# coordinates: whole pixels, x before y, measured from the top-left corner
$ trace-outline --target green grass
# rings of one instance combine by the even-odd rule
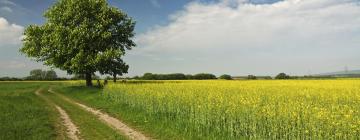
[[[97,117],[90,113],[80,108],[76,105],[68,102],[62,98],[62,97],[57,94],[46,92],[42,94],[54,102],[54,103],[58,105],[66,111],[74,123],[75,125],[79,126],[79,129],[81,133],[81,138],[85,139],[98,140],[123,140],[127,139],[127,138],[123,136],[102,122],[97,119]]]
[[[37,97],[33,92],[41,85],[37,83],[9,82],[0,82],[0,139],[8,140],[13,139],[32,139],[36,140],[43,139],[64,139],[64,136],[61,132],[57,131],[58,126],[56,124],[58,120],[56,116],[57,112],[53,108],[49,107],[45,101]]]
[[[15,140],[19,139],[34,140],[49,140],[68,139],[66,135],[66,127],[62,125],[62,121],[60,117],[59,113],[55,107],[55,104],[63,108],[73,121],[79,128],[81,134],[81,138],[95,140],[123,140],[128,139],[116,131],[102,122],[95,116],[85,111],[74,104],[68,102],[56,94],[50,93],[46,90],[51,86],[64,85],[68,85],[72,82],[0,82],[0,140]],[[34,92],[41,88],[41,96],[37,96]]]
[[[184,135],[184,131],[174,131],[176,126],[174,126],[172,121],[168,121],[164,120],[163,121],[151,120],[151,118],[147,118],[145,113],[142,113],[142,110],[137,110],[128,106],[120,104],[108,102],[102,95],[102,89],[96,88],[89,88],[82,86],[70,86],[65,84],[63,85],[54,87],[54,90],[62,94],[75,100],[76,101],[98,109],[102,110],[123,121],[127,124],[139,131],[143,131],[147,136],[157,139],[194,139],[194,137],[190,137],[185,134]],[[199,135],[198,139],[202,137]]]

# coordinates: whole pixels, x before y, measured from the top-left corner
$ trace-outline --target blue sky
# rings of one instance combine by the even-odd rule
[[[129,74],[126,76],[140,75],[146,72],[161,73],[171,73],[175,72],[190,73],[208,72],[218,74],[245,75],[249,74],[264,75],[274,75],[280,72],[284,72],[295,75],[301,75],[337,71],[341,70],[346,66],[351,69],[360,69],[358,61],[360,57],[359,53],[360,33],[360,10],[358,0],[285,0],[281,1],[275,0],[109,0],[110,4],[123,10],[137,21],[135,40],[138,46],[129,52],[125,59],[130,66]],[[19,39],[25,27],[31,24],[42,24],[44,20],[41,14],[56,1],[54,0],[0,0],[0,76],[26,76],[30,70],[36,68],[47,68],[38,63],[29,60],[17,51],[21,46]],[[60,75],[66,75],[63,71]]]

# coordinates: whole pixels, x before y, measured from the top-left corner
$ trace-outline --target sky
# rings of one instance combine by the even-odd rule
[[[360,6],[359,0],[175,0],[108,0],[110,5],[117,7],[125,12],[137,22],[135,30],[137,36],[133,38],[137,45],[134,49],[130,50],[123,59],[130,65],[129,73],[124,76],[141,75],[146,72],[157,73],[183,73],[190,74],[201,73],[228,74],[236,76],[243,75],[274,75],[283,72],[293,75],[302,75],[322,73],[342,70],[346,67],[351,70],[360,68],[360,45]],[[22,44],[21,40],[24,29],[31,24],[43,24],[45,20],[41,15],[57,0],[0,0],[0,76],[11,76],[20,77],[28,75],[29,71],[36,68],[49,69],[40,62],[35,62],[27,58],[18,51]],[[57,71],[60,76],[66,76],[65,72]]]

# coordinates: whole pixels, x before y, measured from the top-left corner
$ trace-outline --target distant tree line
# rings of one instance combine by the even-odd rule
[[[165,74],[161,74],[145,73],[144,75],[139,77],[140,76],[136,76],[132,79],[149,80],[200,80],[213,79],[217,79],[217,77],[215,75],[207,73],[201,73],[193,75],[188,74],[186,75],[182,73]]]
[[[25,80],[51,80],[49,81],[53,80],[57,80],[58,77],[55,71],[53,70],[47,70],[49,71],[39,69],[35,69],[30,71],[30,75],[26,77],[25,76]]]
[[[53,70],[47,70],[35,69],[30,71],[30,75],[23,78],[7,77],[0,77],[0,81],[33,81],[46,81],[63,80],[67,80],[67,78],[62,78],[58,77],[55,71]]]
[[[130,78],[129,77],[125,78],[121,78],[117,77],[117,79],[124,79],[147,80],[209,80],[213,79],[234,80],[252,80],[263,79],[265,80],[270,79],[274,79],[270,76],[257,76],[253,75],[243,76],[233,76],[226,74],[220,75],[222,76],[217,77],[213,74],[207,73],[201,73],[192,75],[190,74],[177,73],[167,74],[160,74],[146,73],[142,76],[137,76]],[[35,69],[30,71],[30,75],[23,78],[9,77],[0,77],[0,81],[22,81],[26,80],[31,81],[43,81],[66,80],[85,80],[87,75],[83,74],[74,74],[73,77],[69,78],[64,78],[58,77],[55,71],[53,70],[47,70]],[[338,77],[328,76],[291,76],[285,73],[280,73],[273,78],[275,79],[283,80],[286,79],[327,79],[336,78]],[[102,79],[102,78],[94,74],[92,74],[93,79],[98,80]],[[114,77],[112,77],[108,76],[103,79],[108,80],[113,80]]]
[[[7,77],[0,77],[0,81],[22,81],[25,79],[23,78],[10,77],[6,76]]]
[[[233,79],[231,75],[224,74],[222,75],[217,79],[231,80]]]

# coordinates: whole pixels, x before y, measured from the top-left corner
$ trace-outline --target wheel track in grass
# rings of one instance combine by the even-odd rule
[[[89,112],[98,117],[98,119],[104,122],[109,126],[115,129],[126,136],[133,140],[149,140],[152,138],[147,137],[143,134],[142,133],[135,130],[128,126],[124,123],[116,118],[111,116],[106,113],[104,113],[99,110],[89,107],[85,105],[72,100],[65,96],[54,91],[50,88],[48,91],[51,93],[56,94],[60,97],[69,102],[75,104],[85,110]]]
[[[81,138],[77,135],[80,135],[80,132],[78,128],[72,121],[69,116],[66,112],[65,110],[64,110],[60,107],[54,103],[52,102],[42,95],[41,94],[41,89],[39,89],[35,91],[35,93],[36,95],[42,98],[47,102],[53,104],[58,111],[62,120],[64,126],[66,127],[67,131],[67,133],[66,131],[68,137],[73,140],[81,140]]]

